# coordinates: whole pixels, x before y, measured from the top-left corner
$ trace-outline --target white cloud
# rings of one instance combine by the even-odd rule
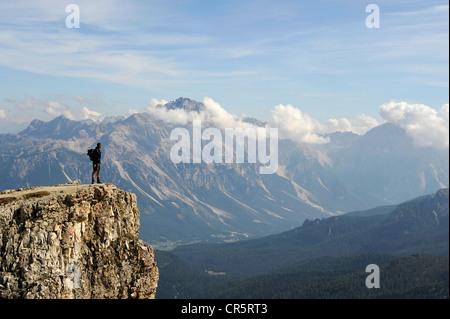
[[[63,115],[69,119],[74,120],[74,118],[73,114],[69,111],[69,107],[61,103],[56,101],[51,100],[49,101],[42,101],[41,103],[45,106],[44,111],[51,115],[58,116]]]
[[[81,97],[72,98],[62,94],[56,95],[50,99],[38,99],[28,95],[24,100],[3,99],[4,102],[9,104],[15,106],[10,113],[10,121],[17,123],[24,123],[37,118],[47,120],[62,115],[71,120],[85,120],[90,119],[95,121],[104,119],[103,118],[102,114],[87,107],[78,105],[81,103],[90,105],[95,104],[102,104],[98,101],[93,101],[89,98]]]
[[[56,94],[48,99],[39,99],[29,95],[22,99],[15,99],[5,98],[0,101],[6,106],[8,117],[8,121],[18,124],[27,123],[34,119],[38,119],[46,121],[62,115],[71,120],[85,120],[90,119],[96,121],[105,118],[100,112],[91,109],[96,108],[105,107],[103,102],[95,95],[86,97],[78,96],[73,98],[64,94]]]
[[[90,110],[86,107],[83,107],[81,113],[83,119],[100,120],[102,117],[101,113],[94,111]]]
[[[101,113],[91,110],[84,106],[80,109],[75,109],[61,103],[57,101],[49,100],[51,101],[40,101],[46,106],[44,110],[48,113],[54,116],[58,116],[62,115],[71,120],[91,120],[98,121],[102,119],[103,117]]]
[[[0,119],[5,119],[6,117],[6,111],[4,109],[0,109]]]
[[[274,108],[273,112],[273,125],[279,128],[280,138],[289,139],[298,143],[323,144],[329,142],[329,138],[323,137],[322,134],[337,132],[352,132],[359,135],[364,135],[366,132],[380,124],[377,120],[364,114],[359,114],[353,119],[344,118],[336,119],[329,119],[323,124],[308,114],[290,105],[285,106],[281,104]]]
[[[233,128],[240,127],[244,129],[254,126],[249,123],[243,122],[241,118],[236,115],[227,112],[220,104],[216,102],[212,99],[208,97],[204,97],[203,103],[206,109],[202,116],[206,122],[214,123],[216,127],[223,129],[224,128]]]
[[[185,125],[194,120],[200,119],[200,115],[196,112],[189,112],[182,109],[168,109],[164,106],[166,103],[163,104],[154,99],[153,98],[149,105],[144,107],[145,112],[150,113],[155,119],[165,121],[163,122],[180,125]]]
[[[376,119],[371,117],[364,114],[360,114],[354,119],[349,119],[345,118],[337,119],[329,119],[324,125],[324,130],[329,133],[336,132],[352,132],[359,135],[364,135],[368,131],[376,126],[380,125]]]
[[[386,120],[404,129],[409,136],[412,137],[416,145],[422,147],[430,147],[443,149],[449,147],[449,104],[444,104],[439,112],[428,106],[421,104],[410,104],[406,102],[395,102],[393,101],[380,106],[380,115]]]
[[[125,113],[125,117],[128,118],[130,116],[134,114],[140,113],[138,110],[134,109],[130,109]]]
[[[154,49],[160,45],[166,46],[199,45],[209,43],[213,39],[202,35],[147,33],[148,29],[158,18],[152,15],[151,20],[144,12],[155,13],[159,4],[152,5],[136,3],[124,5],[122,1],[77,1],[80,11],[81,26],[79,30],[66,29],[64,19],[68,15],[65,11],[65,5],[55,0],[45,0],[39,3],[18,0],[10,2],[0,2],[0,22],[8,26],[0,29],[0,64],[11,68],[35,73],[69,77],[75,77],[129,85],[138,87],[161,86],[168,82],[184,81],[179,78],[185,68],[173,58]]]
[[[160,101],[155,98],[152,98],[149,105],[151,107],[163,106],[169,102],[163,99],[161,100]]]
[[[279,133],[279,137],[282,139],[289,139],[298,143],[302,143],[323,144],[329,142],[328,138],[321,137],[317,133],[323,130],[322,125],[316,120],[307,114],[289,104],[286,106],[280,104],[272,110],[273,116],[273,121],[274,127],[278,127]]]
[[[241,127],[244,129],[253,126],[252,124],[244,122],[241,117],[228,112],[218,103],[211,98],[206,97],[203,99],[204,109],[199,112],[193,111],[188,111],[184,109],[169,109],[164,106],[169,102],[164,100],[160,101],[153,99],[151,101],[144,109],[158,120],[162,120],[167,123],[183,125],[186,125],[195,120],[199,120],[206,124],[208,124],[220,129]]]
[[[290,104],[286,105],[278,104],[272,111],[272,120],[270,126],[278,129],[280,139],[288,139],[300,144],[304,143],[309,144],[322,144],[330,142],[328,138],[321,135],[338,131],[345,132],[351,132],[361,135],[379,124],[376,119],[363,114],[358,115],[355,119],[350,120],[345,118],[328,120],[325,124],[322,124],[311,116]],[[251,127],[257,127],[253,124],[243,121],[245,114],[239,115],[232,114],[227,111],[218,103],[211,98],[205,97],[203,100],[204,109],[199,112],[182,109],[169,109],[164,106],[169,102],[163,100],[159,101],[153,98],[149,104],[144,109],[155,118],[171,124],[180,125],[188,125],[195,120],[199,120],[204,123],[220,129],[229,128],[240,128],[245,129]]]

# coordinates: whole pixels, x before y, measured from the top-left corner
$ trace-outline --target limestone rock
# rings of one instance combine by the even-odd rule
[[[0,298],[86,299],[123,298],[155,298],[159,274],[154,258],[153,248],[139,240],[139,214],[136,195],[119,189],[111,184],[80,185],[76,184],[66,184],[49,187],[39,187],[14,191],[8,190],[0,193]]]

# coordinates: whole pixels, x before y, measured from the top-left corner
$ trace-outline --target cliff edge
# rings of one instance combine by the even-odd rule
[[[153,248],[139,240],[139,214],[136,195],[119,189],[111,184],[79,185],[75,183],[54,186],[4,191],[0,193],[0,298],[55,299],[155,298],[159,274],[154,258]]]

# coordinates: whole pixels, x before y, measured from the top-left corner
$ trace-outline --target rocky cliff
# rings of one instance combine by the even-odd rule
[[[93,298],[97,299],[110,298],[154,298],[159,277],[158,269],[154,260],[154,249],[139,239],[139,214],[136,195],[119,189],[111,184],[82,185],[74,184],[65,184],[55,186],[3,191],[0,195],[0,298],[43,298],[47,299],[60,298],[76,299]]]

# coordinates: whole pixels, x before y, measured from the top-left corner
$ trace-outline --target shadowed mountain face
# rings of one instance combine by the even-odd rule
[[[170,140],[170,133],[176,126],[157,120],[147,113],[133,115],[126,119],[109,120],[104,122],[72,121],[60,116],[49,122],[33,121],[28,128],[17,134],[0,134],[0,189],[11,189],[41,185],[51,185],[74,181],[90,183],[91,165],[85,152],[99,141],[103,143],[102,180],[137,194],[141,216],[141,238],[158,246],[163,243],[202,241],[219,241],[271,234],[287,230],[302,224],[304,220],[332,216],[341,212],[365,209],[380,205],[395,204],[448,186],[448,150],[442,151],[415,147],[404,131],[390,124],[380,125],[363,136],[348,133],[329,134],[330,142],[323,145],[298,145],[288,140],[279,140],[279,166],[276,174],[260,175],[258,164],[174,164],[170,158],[170,149],[177,142]],[[204,108],[203,103],[181,98],[164,105],[169,109],[181,108],[191,112],[201,112]],[[250,123],[261,123],[253,119],[246,119]],[[203,123],[203,129],[209,127],[209,123]],[[192,122],[185,128],[192,130]]]
[[[269,299],[362,298],[396,298],[443,299],[448,298],[449,286],[448,276],[449,232],[449,191],[447,187],[429,195],[410,200],[399,205],[384,206],[323,219],[307,220],[301,226],[289,231],[270,236],[231,243],[184,245],[170,251],[156,251],[156,258],[161,266],[161,284],[156,298],[222,298]],[[368,289],[364,283],[368,275],[366,266],[376,264],[381,271],[381,289]]]
[[[417,253],[425,253],[443,256],[449,256],[449,189],[447,188],[430,195],[411,200],[395,207],[391,212],[378,215],[373,215],[370,210],[357,216],[350,214],[322,219],[308,220],[301,226],[283,233],[256,239],[224,244],[200,244],[181,246],[170,252],[194,265],[201,269],[225,272],[231,277],[244,277],[262,273],[304,260],[326,256],[350,256],[371,253],[378,253],[402,256],[406,256]]]

